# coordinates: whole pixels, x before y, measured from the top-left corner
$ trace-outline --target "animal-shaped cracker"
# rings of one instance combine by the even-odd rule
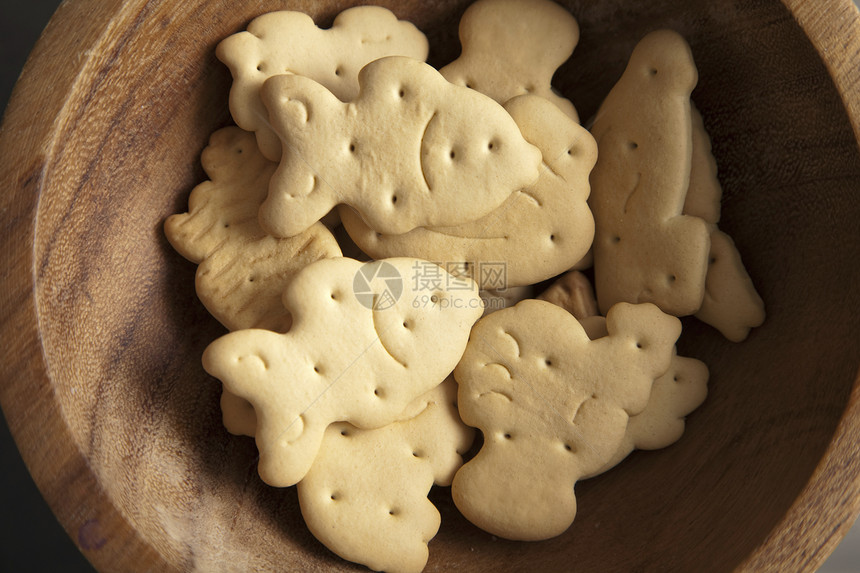
[[[342,420],[364,429],[378,428],[394,421],[411,401],[439,384],[451,371],[462,354],[471,327],[482,311],[475,283],[460,281],[458,290],[436,289],[429,295],[430,304],[415,304],[420,292],[410,277],[416,265],[429,263],[412,259],[391,259],[364,264],[348,258],[324,259],[306,266],[287,286],[283,299],[294,320],[290,330],[284,334],[254,329],[235,331],[216,340],[204,351],[203,364],[208,373],[220,379],[228,390],[253,404],[258,420],[255,436],[260,456],[258,470],[263,481],[274,486],[291,486],[303,478],[316,457],[326,426]]]
[[[165,223],[165,235],[177,251],[199,267],[196,276],[196,293],[208,311],[228,329],[261,328],[284,332],[290,327],[290,317],[281,300],[284,286],[296,272],[311,262],[324,258],[338,257],[341,253],[334,236],[322,225],[314,225],[305,232],[289,239],[276,239],[263,232],[257,221],[257,212],[267,193],[268,181],[277,166],[260,155],[253,135],[233,126],[214,132],[201,157],[201,163],[210,180],[195,187],[189,198],[189,212],[169,216]],[[229,432],[240,435],[253,435],[256,419],[251,405],[226,391],[222,395],[223,421]]]
[[[440,514],[427,497],[432,485],[450,485],[455,472],[462,464],[462,455],[470,446],[475,432],[460,421],[455,404],[458,386],[450,376],[446,381],[414,403],[411,417],[376,430],[360,430],[346,423],[332,424],[326,431],[320,452],[306,476],[297,486],[298,498],[305,521],[314,536],[335,553],[348,560],[366,565],[372,569],[394,573],[420,572],[428,559],[428,543],[435,535],[440,525]]]
[[[643,411],[629,419],[624,438],[614,457],[595,473],[595,475],[607,471],[625,459],[634,449],[643,450],[655,450],[665,448],[680,440],[684,432],[686,416],[698,408],[704,401],[707,395],[707,386],[709,371],[705,363],[694,358],[674,355],[669,371],[654,381],[648,404]]]
[[[592,130],[598,143],[599,157],[591,176],[592,192],[589,200],[596,222],[594,249],[595,286],[600,309],[604,312],[618,301],[653,302],[665,312],[678,316],[694,314],[702,304],[710,243],[708,225],[700,218],[682,214],[690,176],[692,149],[690,94],[697,81],[697,71],[688,45],[677,33],[663,30],[648,34],[635,48],[624,74],[608,95],[597,113]]]
[[[345,10],[336,17],[330,29],[319,29],[308,14],[294,11],[278,11],[262,15],[252,20],[246,31],[237,33],[223,40],[216,48],[216,56],[229,67],[233,77],[229,103],[231,113],[237,125],[256,134],[262,152],[269,160],[278,161],[281,155],[280,141],[268,124],[268,113],[259,96],[259,91],[265,80],[274,75],[292,73],[308,77],[322,84],[343,101],[352,100],[358,93],[358,73],[364,65],[384,56],[400,55],[423,60],[427,57],[428,44],[425,36],[410,22],[400,21],[386,8],[375,6],[360,6]]]
[[[602,473],[618,464],[635,449],[653,450],[667,447],[677,441],[684,432],[686,416],[701,405],[707,394],[708,368],[702,361],[674,354],[668,371],[654,381],[647,405],[640,413],[629,418],[624,438],[615,455],[602,467],[584,478]],[[590,282],[585,275],[577,271],[571,271],[561,277],[537,298],[556,304],[566,310],[579,320],[589,339],[593,340],[607,336],[606,319],[597,314],[597,305]]]
[[[665,448],[677,442],[684,434],[686,417],[703,403],[707,395],[707,386],[709,371],[705,363],[699,360],[674,354],[668,371],[654,381],[647,405],[641,412],[629,418],[624,438],[614,456],[603,466],[583,479],[603,473],[623,461],[634,449],[653,450]],[[592,316],[581,320],[583,327],[590,339],[595,340],[607,335],[605,318],[598,316]]]
[[[727,339],[737,342],[744,340],[751,329],[762,324],[765,318],[764,304],[747,272],[733,241],[728,235],[719,230],[717,224],[720,218],[722,190],[717,175],[717,163],[711,152],[711,143],[700,113],[694,106],[692,112],[692,161],[689,186],[685,200],[684,214],[696,216],[708,223],[710,232],[709,264],[705,282],[705,293],[701,307],[695,314],[697,318],[717,328]]]
[[[556,70],[570,57],[579,39],[579,27],[574,17],[564,8],[549,0],[479,0],[469,6],[460,21],[459,30],[462,52],[458,59],[439,70],[452,83],[468,86],[503,103],[516,96],[529,93],[550,100],[575,121],[580,121],[572,103],[554,92],[550,83]]]
[[[586,202],[590,191],[588,177],[597,157],[596,145],[591,135],[547,100],[536,96],[518,96],[504,106],[516,121],[526,139],[540,148],[543,159],[539,180],[517,191],[503,204],[482,218],[460,226],[420,228],[402,235],[379,234],[348,208],[340,208],[342,222],[355,243],[364,251],[376,258],[392,256],[414,256],[430,260],[456,262],[468,265],[472,275],[483,288],[492,288],[493,270],[503,265],[505,276],[504,286],[511,287],[533,284],[552,277],[574,266],[589,250],[594,235],[594,220]]]
[[[462,421],[483,431],[484,443],[479,453],[456,473],[452,489],[453,501],[467,519],[490,533],[513,540],[540,540],[560,534],[570,525],[576,513],[575,482],[603,466],[616,452],[623,441],[629,417],[645,409],[653,381],[669,368],[674,344],[681,331],[679,319],[666,315],[653,305],[620,303],[611,309],[606,320],[609,335],[591,342],[577,319],[564,310],[546,301],[526,300],[511,308],[488,315],[475,325],[465,353],[454,373],[459,384],[458,403]]]
[[[276,239],[267,235],[258,225],[257,212],[267,193],[268,181],[277,166],[260,155],[252,134],[235,127],[227,127],[213,133],[201,157],[203,167],[210,180],[195,187],[189,198],[189,212],[169,216],[165,223],[165,235],[177,251],[192,262],[199,264],[195,289],[206,308],[228,329],[261,328],[285,331],[289,328],[289,316],[281,301],[283,286],[296,272],[311,262],[324,258],[339,257],[341,253],[334,236],[323,225],[314,225],[304,233],[288,239]]]
[[[432,66],[410,58],[391,56],[368,64],[359,74],[360,93],[351,103],[343,103],[320,84],[301,76],[277,76],[265,81],[261,94],[276,132],[284,139],[284,154],[271,182],[269,194],[260,211],[262,225],[274,236],[291,236],[306,229],[340,202],[355,207],[375,231],[386,233],[403,233],[422,225],[456,225],[479,218],[500,205],[513,192],[537,180],[541,152],[524,140],[515,122],[497,102],[475,91],[448,83]]]
[[[691,162],[688,188],[684,200],[683,214],[699,217],[710,224],[716,225],[720,221],[721,211],[722,188],[717,177],[717,165],[716,160],[712,153],[712,147],[709,135],[706,130],[701,113],[691,100]]]
[[[708,273],[706,279],[705,294],[701,308],[695,315],[700,320],[715,327],[730,341],[739,342],[746,339],[751,329],[761,325],[765,319],[764,303],[758,294],[746,270],[739,253],[732,240],[728,235],[714,228],[710,236],[711,242]]]

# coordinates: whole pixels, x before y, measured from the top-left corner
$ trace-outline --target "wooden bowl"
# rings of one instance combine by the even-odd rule
[[[350,1],[70,0],[61,6],[32,55],[12,98],[0,136],[2,265],[0,318],[4,377],[0,402],[32,475],[61,522],[92,563],[101,571],[286,570],[355,569],[318,544],[303,526],[294,489],[267,488],[256,476],[253,441],[229,436],[220,425],[219,385],[201,369],[200,354],[223,329],[204,311],[193,290],[194,267],[172,251],[161,230],[165,216],[185,210],[190,189],[204,178],[198,159],[210,133],[230,122],[227,106],[230,73],[213,57],[215,44],[263,12],[285,8],[305,10],[324,26]],[[770,313],[767,322],[740,345],[727,342],[709,327],[687,320],[681,351],[705,360],[711,368],[710,398],[689,420],[687,433],[678,444],[660,452],[638,452],[616,470],[578,486],[578,519],[565,535],[540,543],[508,543],[481,532],[458,515],[445,489],[431,494],[444,519],[426,570],[537,570],[640,571],[812,570],[826,559],[860,510],[860,343],[860,16],[850,0],[805,1],[663,0],[636,2],[571,0],[568,4],[583,29],[580,44],[555,81],[587,119],[622,71],[633,44],[651,28],[672,27],[689,38],[701,75],[694,97],[711,134],[725,192],[722,227],[733,236]],[[458,54],[457,25],[465,0],[381,2],[429,33],[433,64],[445,64]]]

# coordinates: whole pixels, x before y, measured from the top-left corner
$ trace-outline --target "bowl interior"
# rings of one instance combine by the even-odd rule
[[[731,569],[742,562],[782,519],[820,461],[848,401],[857,371],[857,230],[860,154],[845,109],[822,61],[782,3],[733,0],[581,1],[565,1],[581,25],[581,40],[571,60],[556,75],[555,84],[588,119],[622,71],[633,45],[648,31],[668,26],[684,34],[692,47],[701,78],[693,96],[710,133],[724,191],[722,227],[734,239],[769,313],[767,322],[739,345],[694,320],[686,320],[679,352],[705,360],[711,371],[709,398],[688,420],[687,432],[679,443],[660,452],[638,452],[610,473],[577,485],[578,517],[571,528],[559,538],[537,543],[510,543],[485,534],[459,516],[444,488],[431,493],[442,515],[442,527],[432,543],[427,570],[555,570],[576,563],[579,571]],[[70,433],[103,492],[140,538],[171,567],[206,570],[223,563],[241,563],[244,570],[351,568],[311,538],[302,521],[294,489],[277,490],[264,485],[256,475],[254,441],[228,435],[220,424],[219,384],[200,367],[201,351],[224,330],[206,313],[194,294],[194,266],[172,251],[161,229],[166,216],[186,210],[189,190],[204,177],[198,158],[211,132],[230,123],[227,101],[230,73],[214,57],[214,45],[259,14],[284,7],[304,10],[325,27],[350,2],[320,1],[233,3],[225,0],[180,2],[129,2],[115,10],[111,31],[98,38],[63,110],[54,146],[46,156],[35,230],[36,301],[46,367]],[[443,65],[458,55],[457,23],[466,1],[379,2],[426,31],[431,41],[431,64]]]

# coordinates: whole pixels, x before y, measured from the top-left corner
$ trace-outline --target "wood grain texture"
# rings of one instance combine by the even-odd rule
[[[256,477],[254,443],[222,431],[218,406],[220,385],[204,374],[198,356],[221,329],[194,297],[194,268],[171,250],[162,233],[163,219],[186,208],[188,193],[203,177],[198,157],[212,131],[227,124],[228,71],[213,57],[216,42],[273,8],[305,9],[324,26],[350,2],[260,0],[238,4],[225,1],[71,0],[63,4],[37,47],[10,102],[0,135],[0,239],[5,248],[0,263],[0,404],[36,482],[73,539],[100,571],[283,570],[361,570],[334,557],[310,536],[300,518],[295,491],[268,488]],[[579,515],[570,530],[554,540],[528,544],[498,541],[461,519],[444,489],[433,493],[444,523],[431,548],[427,571],[559,571],[645,571],[812,570],[823,562],[860,510],[860,379],[860,224],[860,65],[860,18],[851,1],[686,0],[642,2],[565,1],[581,25],[583,39],[554,82],[588,119],[623,69],[632,46],[651,28],[673,27],[689,39],[701,76],[694,98],[711,134],[724,190],[722,228],[732,235],[768,308],[768,321],[741,344],[728,343],[715,330],[687,320],[678,352],[704,360],[712,370],[709,399],[689,420],[684,439],[662,452],[637,452],[614,471],[578,486]],[[425,30],[431,38],[431,63],[442,66],[457,56],[456,25],[467,1],[380,2]]]

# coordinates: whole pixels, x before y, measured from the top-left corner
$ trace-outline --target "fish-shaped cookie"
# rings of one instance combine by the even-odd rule
[[[525,139],[539,148],[542,154],[541,174],[535,183],[517,190],[501,205],[480,219],[462,225],[443,227],[422,227],[404,234],[394,235],[377,232],[349,207],[339,207],[343,224],[350,236],[363,251],[374,257],[408,256],[463,265],[483,288],[493,288],[491,269],[504,268],[504,287],[530,285],[550,278],[572,267],[587,254],[594,236],[594,220],[587,203],[590,190],[589,175],[597,158],[597,146],[590,133],[548,100],[534,95],[522,95],[509,100],[504,106],[517,123]]]
[[[342,102],[323,86],[308,78],[292,75],[275,76],[264,83],[261,94],[274,128],[283,141],[283,156],[270,184],[269,194],[260,211],[260,222],[271,235],[286,237],[302,232],[340,203],[352,205],[373,229],[381,233],[400,234],[424,225],[447,226],[474,220],[493,210],[517,190],[536,181],[542,153],[524,139],[515,121],[500,104],[476,91],[449,83],[432,67],[420,61],[395,55],[368,64],[359,74],[360,93],[351,103]]]

